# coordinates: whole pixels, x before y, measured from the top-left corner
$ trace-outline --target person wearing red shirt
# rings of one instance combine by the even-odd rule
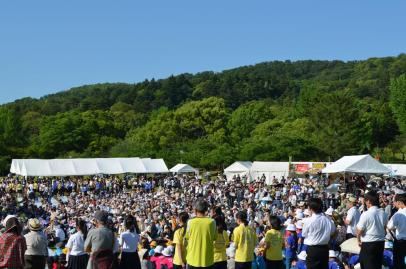
[[[0,268],[5,268],[20,269],[24,268],[25,263],[24,260],[24,254],[27,248],[25,238],[21,234],[22,229],[20,224],[17,218],[13,216],[10,216],[5,219],[5,226],[6,230],[0,237]]]

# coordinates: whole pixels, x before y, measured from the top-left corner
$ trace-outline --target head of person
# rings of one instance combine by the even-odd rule
[[[102,210],[99,210],[95,212],[94,218],[96,223],[96,227],[105,226],[107,226],[108,222],[108,214],[107,212]]]
[[[197,216],[202,216],[206,215],[206,213],[208,209],[209,205],[207,201],[203,198],[199,198],[195,201],[194,205],[194,209]]]
[[[32,231],[37,232],[42,230],[42,226],[39,220],[35,218],[31,218],[33,219],[29,219],[28,223],[28,227],[30,231]]]
[[[350,196],[347,201],[347,207],[348,209],[352,208],[352,207],[357,205],[357,199],[355,197],[351,196]]]
[[[82,219],[77,219],[76,222],[76,230],[82,233],[84,237],[85,240],[88,232],[88,230],[87,225],[85,221]]]
[[[282,226],[282,224],[281,219],[276,216],[270,216],[269,221],[271,228],[272,229],[277,230],[281,230]]]
[[[247,216],[246,212],[242,211],[239,211],[236,215],[237,224],[241,224],[248,225]]]
[[[179,221],[182,226],[185,226],[187,223],[189,219],[189,214],[186,212],[181,212],[179,215]]]
[[[394,205],[397,207],[395,208],[401,209],[406,207],[406,193],[401,193],[403,194],[396,194],[394,198]]]
[[[311,212],[315,214],[319,214],[322,213],[322,200],[319,198],[310,198],[308,202],[308,207]]]
[[[20,235],[22,231],[22,228],[19,221],[17,217],[13,216],[7,216],[4,222],[5,230],[5,232],[9,233],[13,233],[17,235]]]
[[[364,197],[365,203],[368,209],[369,207],[375,206],[379,207],[380,203],[380,201],[378,193],[375,191],[370,191],[366,193]]]
[[[216,215],[214,218],[218,232],[221,233],[225,230],[227,229],[226,222],[225,224],[225,219],[223,215]]]

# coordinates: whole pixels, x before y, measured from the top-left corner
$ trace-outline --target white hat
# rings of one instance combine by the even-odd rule
[[[330,207],[326,210],[325,214],[331,216],[332,216],[332,215],[334,211],[335,210],[331,207]]]
[[[298,256],[298,259],[302,260],[306,260],[307,255],[306,251],[302,251],[298,254],[297,258]]]
[[[289,224],[286,229],[288,231],[296,231],[296,226],[293,224]]]
[[[167,247],[168,248],[165,248],[162,252],[163,255],[167,257],[173,256],[172,255],[172,254],[171,250]]]
[[[392,249],[393,247],[393,243],[389,241],[385,241],[384,248],[387,249]]]
[[[4,225],[2,226],[6,226],[7,221],[12,218],[17,218],[17,216],[13,215],[7,215],[5,219],[4,219],[2,224]]]
[[[330,257],[336,258],[337,256],[335,251],[333,250],[329,250],[329,257],[332,258]]]
[[[360,263],[357,263],[354,267],[354,269],[361,269],[361,267]]]
[[[303,227],[303,221],[300,220],[296,222],[296,228],[298,229],[302,229]]]
[[[163,254],[162,253],[164,249],[164,247],[160,245],[159,245],[155,248],[154,252],[159,254]]]

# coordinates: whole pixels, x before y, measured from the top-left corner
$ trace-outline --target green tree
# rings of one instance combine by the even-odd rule
[[[401,131],[406,134],[406,75],[403,74],[397,78],[392,80],[391,82],[390,89],[390,104],[392,109],[394,113],[398,124]]]

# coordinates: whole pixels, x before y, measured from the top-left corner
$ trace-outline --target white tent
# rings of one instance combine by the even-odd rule
[[[197,175],[199,174],[199,170],[194,168],[191,166],[187,164],[178,164],[176,165],[170,169],[170,172],[178,174],[182,174],[195,173]]]
[[[278,179],[282,178],[282,176],[286,178],[288,177],[289,173],[289,162],[270,162],[254,161],[250,170],[250,174],[252,179],[255,180],[262,177],[264,175],[265,175],[267,184],[271,184],[274,177]]]
[[[402,176],[406,177],[406,164],[383,164],[391,170],[391,174],[390,172],[389,175],[394,176]]]
[[[54,159],[50,160],[34,159],[14,159],[11,165],[10,172],[18,175],[27,176],[76,176],[102,174],[144,173],[169,173],[168,169],[165,163],[162,159],[151,159],[129,158],[86,158],[82,159]]]
[[[369,155],[354,155],[352,156],[345,156],[341,158],[335,162],[329,165],[321,171],[324,173],[337,173],[346,172],[352,173],[375,174],[387,174],[391,172],[391,170]]]
[[[238,176],[239,175],[240,177],[247,176],[248,178],[250,170],[252,166],[252,162],[248,161],[237,161],[235,162],[223,170],[228,182],[229,181],[232,180],[234,176]]]

